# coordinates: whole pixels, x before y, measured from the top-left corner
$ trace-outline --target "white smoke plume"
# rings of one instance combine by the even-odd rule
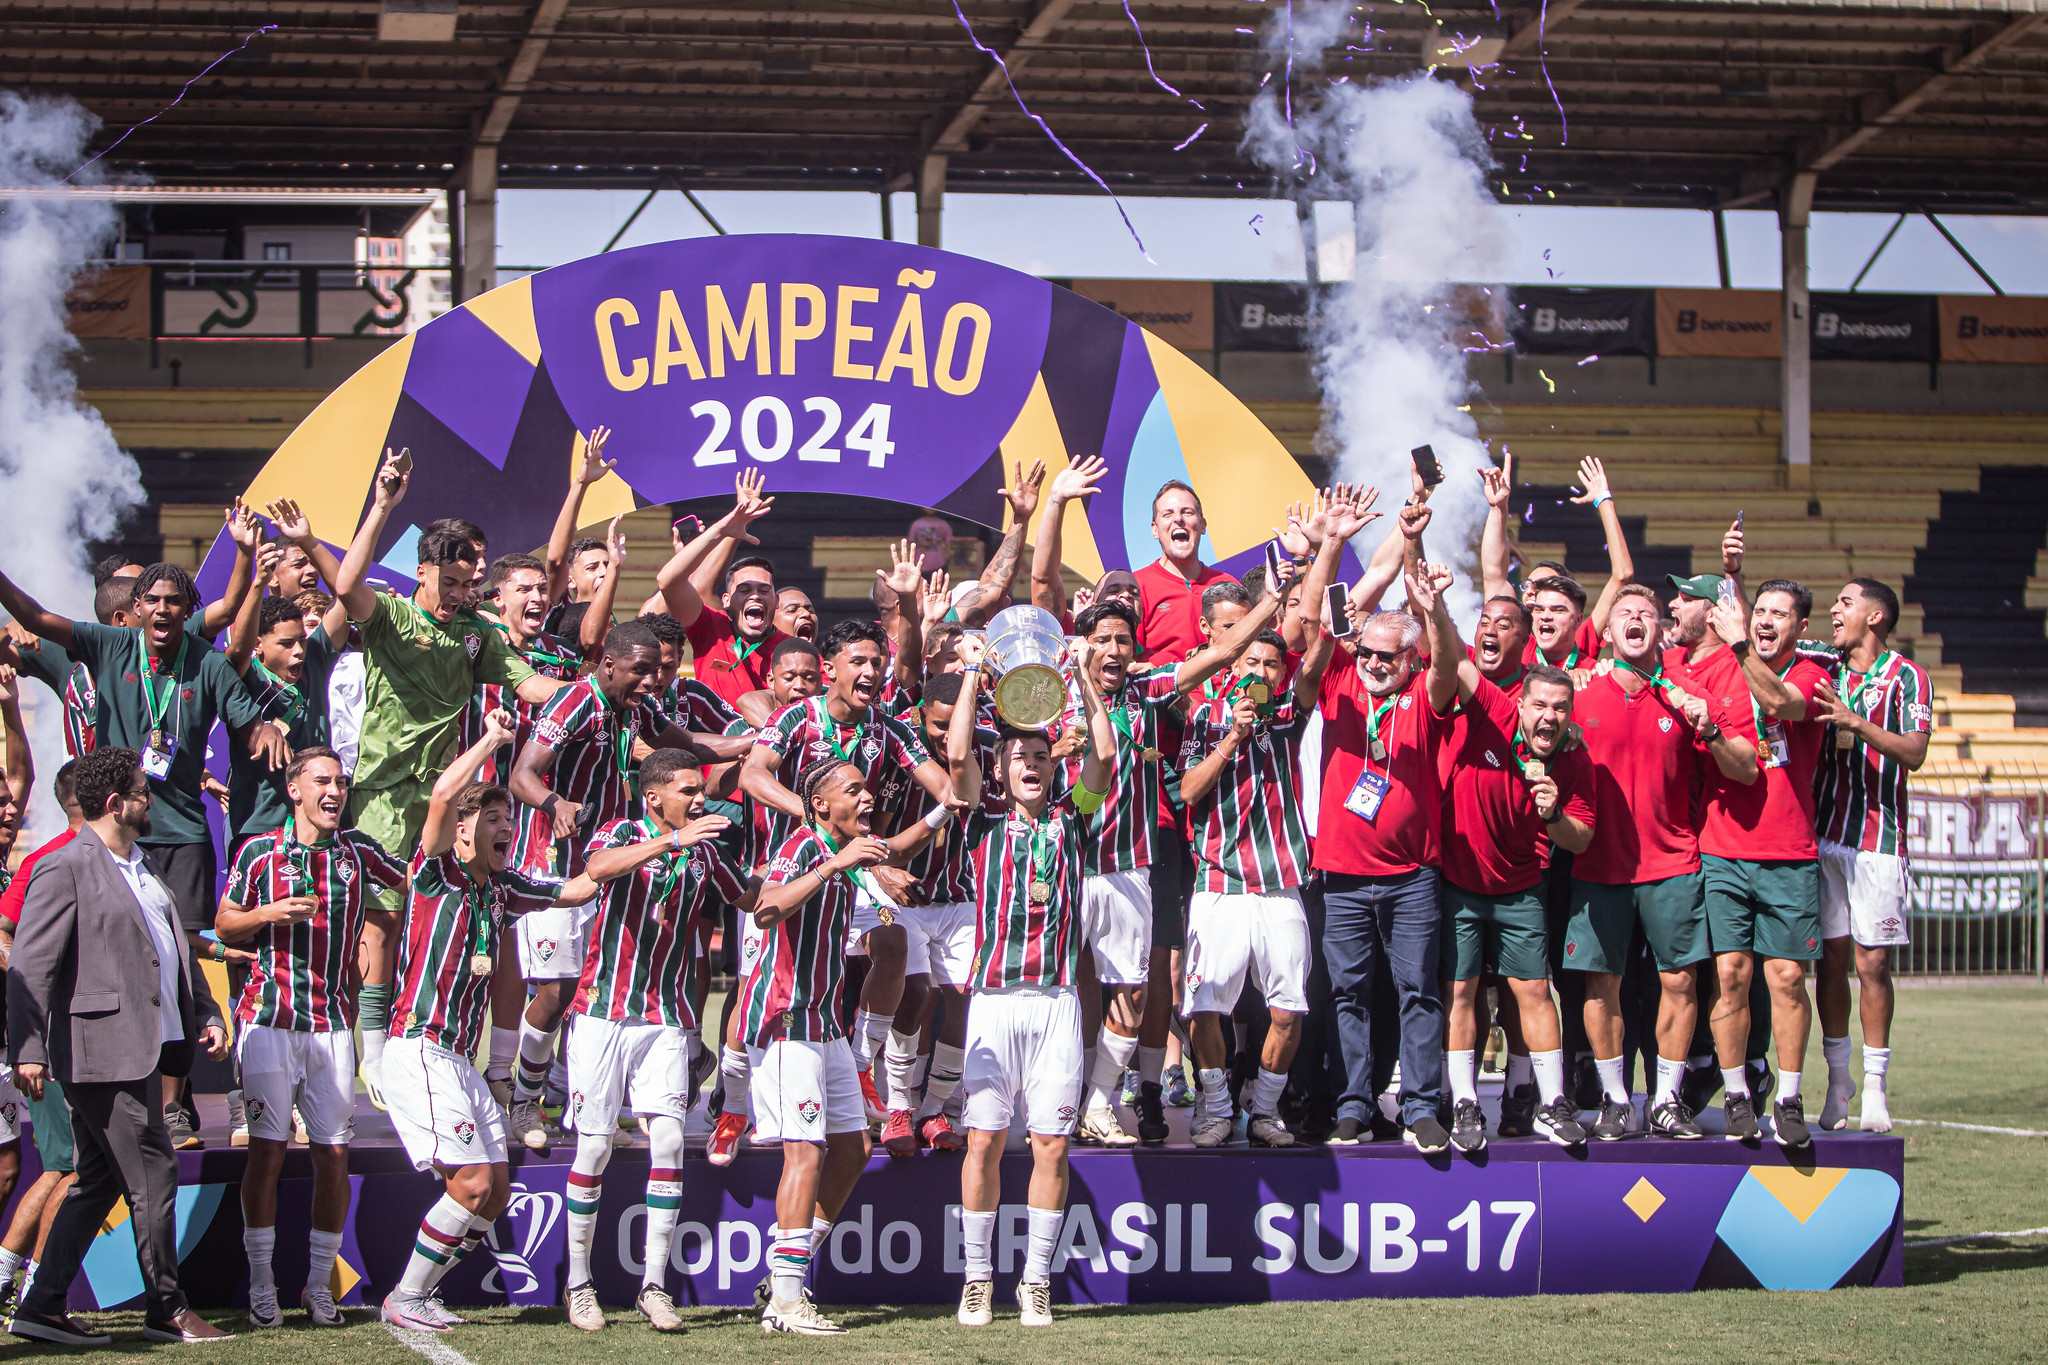
[[[62,179],[81,163],[98,120],[70,101],[28,100],[0,91],[0,564],[16,583],[51,610],[91,620],[93,593],[85,541],[110,536],[122,511],[143,500],[138,470],[96,412],[81,401],[73,368],[79,347],[66,328],[65,296],[89,260],[102,253],[116,226],[116,209],[108,200],[68,194]],[[48,779],[64,759],[60,701],[39,684],[23,681],[23,701],[32,710],[31,741],[39,772],[29,834],[55,834],[63,819],[48,796]]]
[[[1445,471],[1445,482],[1431,498],[1432,520],[1424,542],[1431,559],[1451,564],[1459,579],[1449,598],[1454,617],[1468,629],[1478,613],[1476,546],[1487,509],[1477,471],[1491,463],[1465,405],[1471,392],[1463,349],[1473,338],[1458,320],[1449,282],[1497,279],[1506,249],[1505,235],[1484,177],[1492,161],[1467,93],[1427,72],[1369,83],[1323,71],[1325,48],[1368,39],[1354,26],[1352,6],[1331,0],[1297,0],[1270,18],[1263,35],[1273,72],[1248,116],[1245,150],[1304,198],[1353,204],[1356,247],[1354,280],[1335,285],[1317,307],[1313,332],[1316,372],[1326,404],[1323,440],[1341,479],[1377,485],[1383,518],[1358,537],[1361,558],[1395,529],[1393,514],[1410,494],[1410,449],[1428,443]]]

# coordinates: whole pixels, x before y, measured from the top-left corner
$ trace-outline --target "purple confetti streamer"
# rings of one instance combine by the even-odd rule
[[[1562,127],[1561,146],[1568,145],[1569,133],[1568,122],[1560,100],[1547,68],[1547,54],[1545,48],[1544,30],[1547,19],[1547,0],[1542,0],[1542,5],[1539,15],[1539,63],[1546,83],[1560,116]]]
[[[202,79],[221,63],[247,47],[256,37],[276,29],[278,24],[266,24],[248,33],[236,47],[218,57],[185,83],[176,97],[160,110],[130,127],[104,149],[67,174],[60,183],[67,183],[75,176],[111,152],[141,127],[153,122],[181,102],[192,86]]]
[[[1154,263],[1119,199],[1102,178],[1055,135],[1044,119],[1029,108],[1015,84],[1013,76],[1003,56],[980,40],[960,5],[960,0],[952,0],[956,14],[974,47],[994,61],[1002,71],[1020,111],[1039,128],[1062,154],[1081,170],[1110,198],[1126,228],[1148,263]]]
[[[1204,108],[1200,102],[1184,95],[1181,91],[1171,85],[1158,76],[1146,38],[1131,8],[1130,0],[1123,0],[1123,9],[1137,36],[1144,54],[1149,74],[1158,86],[1179,98],[1187,98],[1189,103],[1198,109]]]
[[[1589,364],[1597,362],[1600,358],[1597,354],[1590,355],[1577,362],[1578,367],[1583,367]]]
[[[1179,144],[1172,149],[1177,152],[1184,149],[1204,133],[1209,125],[1205,121],[1198,128]]]
[[[1262,235],[1257,225],[1263,221],[1263,214],[1256,214],[1247,222],[1256,235]]]

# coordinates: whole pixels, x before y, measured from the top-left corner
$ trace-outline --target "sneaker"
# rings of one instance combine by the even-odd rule
[[[924,1144],[933,1151],[952,1152],[964,1150],[966,1143],[964,1137],[955,1126],[949,1116],[942,1111],[926,1119],[921,1126],[921,1138]]]
[[[1681,1099],[1674,1097],[1664,1101],[1653,1109],[1649,1117],[1649,1130],[1666,1137],[1683,1140],[1692,1140],[1704,1137],[1704,1131]]]
[[[1147,1146],[1163,1145],[1169,1134],[1169,1128],[1163,1114],[1164,1105],[1162,1087],[1158,1082],[1141,1082],[1134,1108],[1137,1114],[1137,1133],[1140,1143]]]
[[[961,1326],[976,1327],[988,1326],[992,1321],[992,1280],[969,1280],[964,1283],[955,1319]]]
[[[584,1331],[599,1331],[605,1326],[605,1318],[597,1298],[593,1284],[587,1282],[567,1287],[564,1297],[564,1304],[569,1324]]]
[[[810,1335],[843,1335],[846,1330],[825,1317],[808,1298],[800,1298],[793,1301],[771,1296],[761,1320],[763,1331]]]
[[[395,1291],[383,1301],[380,1313],[381,1322],[413,1331],[440,1332],[449,1330],[427,1306],[427,1302],[422,1295]]]
[[[508,1076],[501,1078],[486,1078],[486,1083],[493,1099],[501,1111],[509,1111],[512,1100],[512,1082]]]
[[[1450,1135],[1433,1114],[1424,1114],[1409,1125],[1404,1136],[1404,1141],[1426,1155],[1443,1152],[1450,1144]]]
[[[1541,1134],[1557,1145],[1572,1147],[1583,1145],[1587,1139],[1587,1128],[1578,1120],[1577,1112],[1569,1101],[1561,1096],[1550,1104],[1537,1108],[1532,1117],[1531,1124],[1534,1131]],[[1501,1128],[1505,1134],[1505,1122]]]
[[[858,1075],[867,1121],[870,1126],[880,1125],[887,1120],[888,1112],[880,1098],[872,1076],[872,1068],[859,1071]]]
[[[1803,1098],[1797,1095],[1777,1102],[1773,1105],[1773,1139],[1782,1147],[1793,1149],[1805,1148],[1811,1144],[1812,1136],[1803,1112]]]
[[[1572,1094],[1575,1107],[1580,1112],[1599,1109],[1604,1095],[1595,1060],[1590,1053],[1578,1055]]]
[[[1869,1084],[1867,1076],[1863,1092],[1863,1101],[1859,1126],[1861,1131],[1876,1133],[1891,1133],[1893,1125],[1888,1106],[1888,1094],[1882,1086]]]
[[[773,1281],[772,1272],[762,1276],[755,1286],[753,1300],[756,1307],[765,1312],[772,1298],[772,1285]],[[806,1297],[810,1293],[807,1284],[802,1292]]]
[[[621,1150],[629,1148],[634,1145],[635,1140],[632,1132],[623,1127],[614,1129],[611,1140],[614,1150]]]
[[[913,1112],[907,1109],[890,1110],[882,1131],[882,1145],[891,1157],[910,1157],[918,1154],[919,1144],[913,1121]]]
[[[1050,1327],[1054,1321],[1051,1310],[1051,1287],[1049,1281],[1020,1282],[1016,1291],[1016,1297],[1020,1310],[1020,1325],[1028,1327]]]
[[[1630,1102],[1612,1100],[1603,1096],[1596,1106],[1598,1115],[1591,1131],[1594,1138],[1604,1142],[1623,1140],[1631,1135],[1634,1117],[1633,1106]]]
[[[8,1277],[4,1282],[0,1282],[0,1321],[12,1315],[18,1304],[22,1278],[21,1271],[14,1276]]]
[[[1137,1101],[1141,1079],[1135,1068],[1126,1068],[1121,1077],[1119,1092],[1120,1101],[1126,1108],[1134,1108]]]
[[[334,1300],[330,1286],[324,1285],[308,1285],[302,1291],[301,1308],[308,1314],[310,1325],[317,1327],[338,1327],[347,1326],[345,1316]]]
[[[162,1114],[173,1150],[188,1150],[200,1148],[203,1143],[190,1116],[183,1104],[174,1101],[165,1106]]]
[[[110,1345],[113,1338],[109,1335],[90,1331],[66,1314],[50,1316],[17,1310],[7,1322],[7,1331],[19,1337],[68,1346],[99,1347]]]
[[[706,1141],[706,1156],[714,1166],[729,1166],[734,1161],[748,1126],[745,1115],[737,1112],[722,1113]]]
[[[208,1322],[191,1309],[186,1307],[167,1320],[156,1320],[145,1318],[142,1331],[143,1338],[148,1341],[173,1344],[180,1344],[232,1340],[234,1335]]]
[[[1358,1146],[1368,1139],[1366,1125],[1355,1117],[1340,1117],[1326,1141],[1326,1145],[1344,1147]]]
[[[421,1297],[419,1304],[423,1311],[442,1327],[450,1328],[467,1324],[468,1320],[449,1311],[440,1295],[440,1290],[436,1290]]]
[[[1538,1107],[1539,1096],[1535,1084],[1525,1084],[1510,1090],[1504,1090],[1497,1129],[1498,1135],[1503,1138],[1531,1136],[1537,1130],[1534,1122]]]
[[[1186,1108],[1193,1107],[1194,1098],[1183,1063],[1165,1069],[1163,1080],[1163,1100],[1166,1107]]]
[[[1089,1109],[1084,1115],[1077,1131],[1086,1141],[1106,1147],[1129,1147],[1137,1145],[1138,1139],[1124,1130],[1114,1112],[1106,1107]]]
[[[1457,1100],[1453,1108],[1450,1142],[1463,1152],[1475,1152],[1484,1150],[1486,1143],[1486,1125],[1484,1113],[1476,1100]]]
[[[508,1122],[509,1136],[513,1145],[522,1146],[532,1151],[544,1153],[549,1150],[550,1144],[539,1101],[535,1099],[515,1099],[509,1111]]]
[[[1705,1067],[1689,1067],[1684,1071],[1679,1088],[1679,1098],[1693,1114],[1704,1112],[1719,1094],[1724,1083],[1718,1064],[1711,1064]]]
[[[251,1327],[259,1329],[280,1328],[285,1320],[278,1303],[277,1291],[274,1286],[258,1289],[252,1286],[249,1292],[249,1304],[248,1321]]]
[[[1725,1097],[1723,1106],[1726,1135],[1728,1139],[1748,1143],[1757,1141],[1761,1134],[1753,1099],[1747,1095],[1730,1094]]]
[[[227,1100],[228,1123],[230,1128],[230,1145],[234,1148],[246,1148],[250,1141],[250,1131],[241,1089],[228,1091]]]
[[[684,1324],[669,1293],[660,1285],[643,1285],[636,1299],[636,1310],[650,1325],[653,1330],[666,1333],[679,1333],[684,1331]]]
[[[359,1074],[364,1086],[365,1095],[379,1112],[389,1112],[383,1093],[381,1073],[381,1058],[372,1058],[365,1056],[359,1065]]]
[[[1247,1125],[1247,1137],[1251,1147],[1282,1148],[1295,1145],[1296,1138],[1276,1116],[1256,1115],[1250,1118]]]
[[[1191,1140],[1197,1148],[1214,1148],[1230,1143],[1234,1129],[1232,1105],[1226,1095],[1219,1104],[1212,1105],[1207,1096],[1203,1096],[1195,1108],[1191,1128]]]

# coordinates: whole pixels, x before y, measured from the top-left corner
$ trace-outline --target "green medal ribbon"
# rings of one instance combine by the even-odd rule
[[[842,748],[838,739],[839,722],[830,713],[822,700],[819,709],[823,737],[837,758],[859,768],[861,761],[854,756],[860,749],[867,732],[866,723],[850,723],[853,733],[849,747]]]
[[[470,972],[472,976],[488,976],[492,970],[493,948],[488,900],[489,884],[477,885],[466,866],[457,861],[463,876],[461,891],[464,907],[472,919]]]
[[[1653,672],[1647,672],[1623,659],[1616,657],[1610,661],[1614,669],[1628,672],[1644,679],[1649,685],[1662,691],[1668,700],[1671,692],[1678,690],[1677,684],[1666,678],[1661,662]]]
[[[151,747],[160,748],[164,727],[172,701],[178,691],[178,681],[190,636],[180,630],[178,650],[168,668],[168,683],[159,695],[157,688],[157,662],[149,655],[141,628],[137,628],[136,636],[140,658],[139,675],[151,724]]]
[[[509,628],[501,622],[493,621],[486,623],[505,637],[508,647],[519,657],[528,662],[572,668],[580,668],[580,661],[533,646],[523,649],[518,645]]]
[[[664,873],[656,882],[651,901],[657,920],[662,920],[661,908],[686,873],[688,865],[687,856],[673,848],[673,833],[668,836],[671,850],[664,855]],[[653,820],[647,818],[635,822],[637,828],[649,841],[662,837]]]
[[[593,680],[590,687],[600,710],[608,713],[612,720],[608,721],[617,771],[631,786],[632,759],[631,754],[633,737],[622,713]]]
[[[866,868],[859,867],[848,870],[845,874],[851,882],[885,907],[893,907],[895,903],[874,881]],[[814,835],[835,855],[841,850],[841,846],[823,826],[813,823],[809,827]],[[884,924],[892,922],[885,915]]]
[[[1895,656],[1894,651],[1886,650],[1873,663],[1870,669],[1861,674],[1862,681],[1852,691],[1847,680],[1854,674],[1845,663],[1838,664],[1834,681],[1837,693],[1852,710],[1856,710],[1858,701]]]
[[[1029,836],[1028,853],[1032,871],[1032,880],[1027,889],[1027,898],[1032,904],[1046,905],[1050,903],[1053,884],[1054,863],[1058,851],[1057,818],[1048,811],[1047,817],[1033,822],[1028,826]]]
[[[258,660],[252,657],[250,661],[259,674],[283,696],[285,710],[284,719],[288,726],[296,726],[306,713],[307,703],[304,694],[297,685],[287,683],[272,672]]]

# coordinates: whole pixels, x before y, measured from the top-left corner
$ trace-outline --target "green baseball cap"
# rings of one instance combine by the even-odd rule
[[[1674,574],[1666,576],[1670,584],[1681,595],[1697,598],[1711,602],[1718,599],[1721,587],[1725,580],[1725,575],[1710,573],[1686,578]]]

